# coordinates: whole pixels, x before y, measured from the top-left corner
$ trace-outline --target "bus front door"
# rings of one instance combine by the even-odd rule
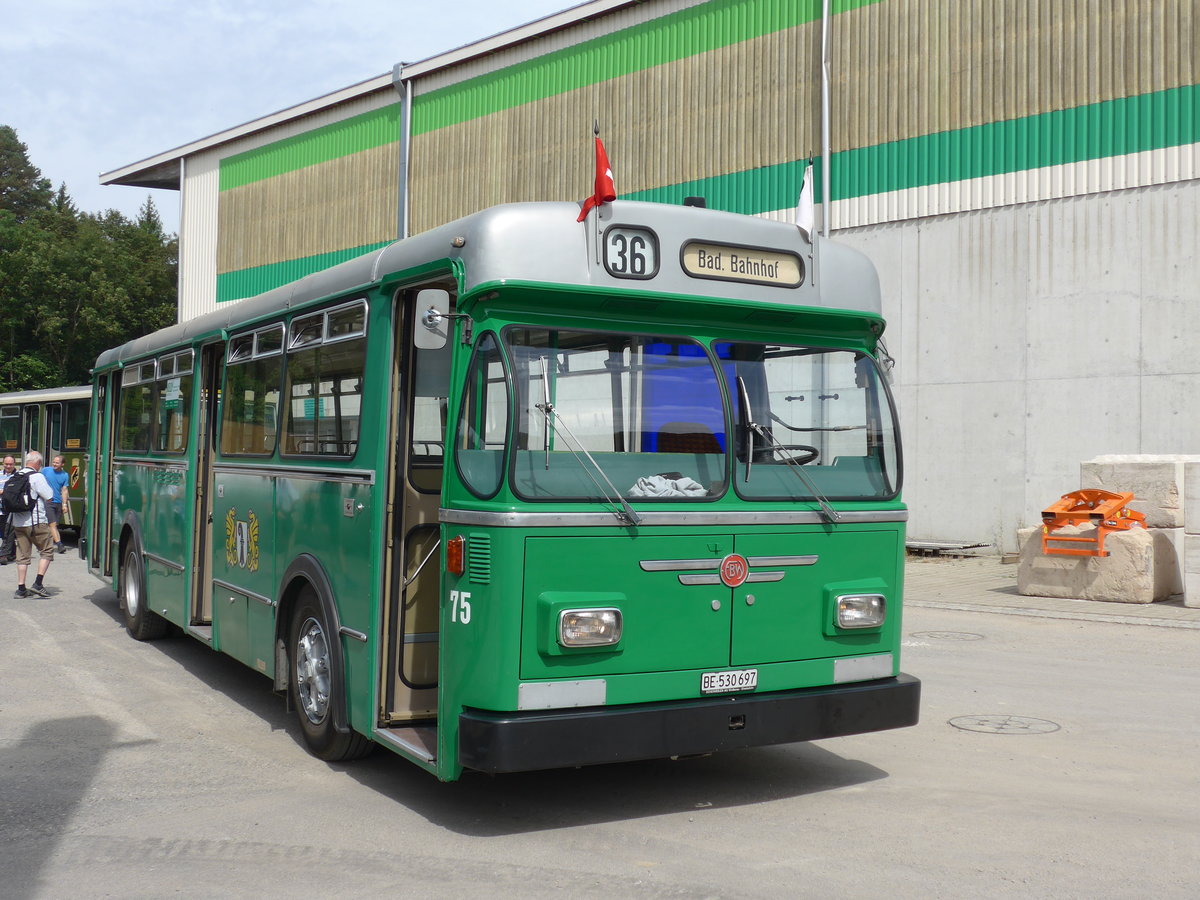
[[[414,348],[410,338],[416,292],[407,290],[398,304],[409,324],[397,346],[394,384],[398,385],[392,404],[394,446],[392,516],[388,533],[391,552],[390,578],[385,618],[389,646],[382,696],[385,704],[381,716],[390,736],[418,755],[432,761],[436,746],[437,682],[439,647],[439,605],[441,574],[438,511],[440,507],[452,344],[431,348]]]

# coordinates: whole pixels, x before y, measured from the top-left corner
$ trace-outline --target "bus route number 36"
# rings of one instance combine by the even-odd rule
[[[461,592],[453,589],[450,593],[450,600],[452,612],[452,622],[460,622],[463,624],[469,624],[471,616],[470,592]]]
[[[604,265],[609,274],[616,277],[644,279],[655,277],[658,269],[658,252],[656,235],[647,229],[613,226],[606,231],[604,237],[605,246]]]

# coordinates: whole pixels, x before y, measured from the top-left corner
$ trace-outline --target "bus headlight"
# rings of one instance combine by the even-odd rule
[[[620,640],[622,632],[622,618],[620,610],[613,608],[601,609],[565,609],[559,614],[558,643],[565,647],[579,647],[602,646],[615,644]]]
[[[836,601],[837,624],[840,628],[855,629],[878,627],[884,622],[886,615],[886,598],[880,594],[852,594],[837,596]]]

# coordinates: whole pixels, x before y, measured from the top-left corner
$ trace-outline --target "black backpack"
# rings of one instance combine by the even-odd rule
[[[29,479],[30,472],[18,471],[7,480],[0,495],[5,512],[27,512],[35,508],[37,499],[32,492]]]

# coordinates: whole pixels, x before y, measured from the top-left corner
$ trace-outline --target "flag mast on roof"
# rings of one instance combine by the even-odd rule
[[[583,222],[592,208],[597,208],[604,203],[611,202],[616,199],[616,194],[611,167],[603,144],[599,136],[599,129],[598,120],[594,120],[594,136],[596,160],[594,186],[594,194],[585,199],[580,213],[576,222]]]

